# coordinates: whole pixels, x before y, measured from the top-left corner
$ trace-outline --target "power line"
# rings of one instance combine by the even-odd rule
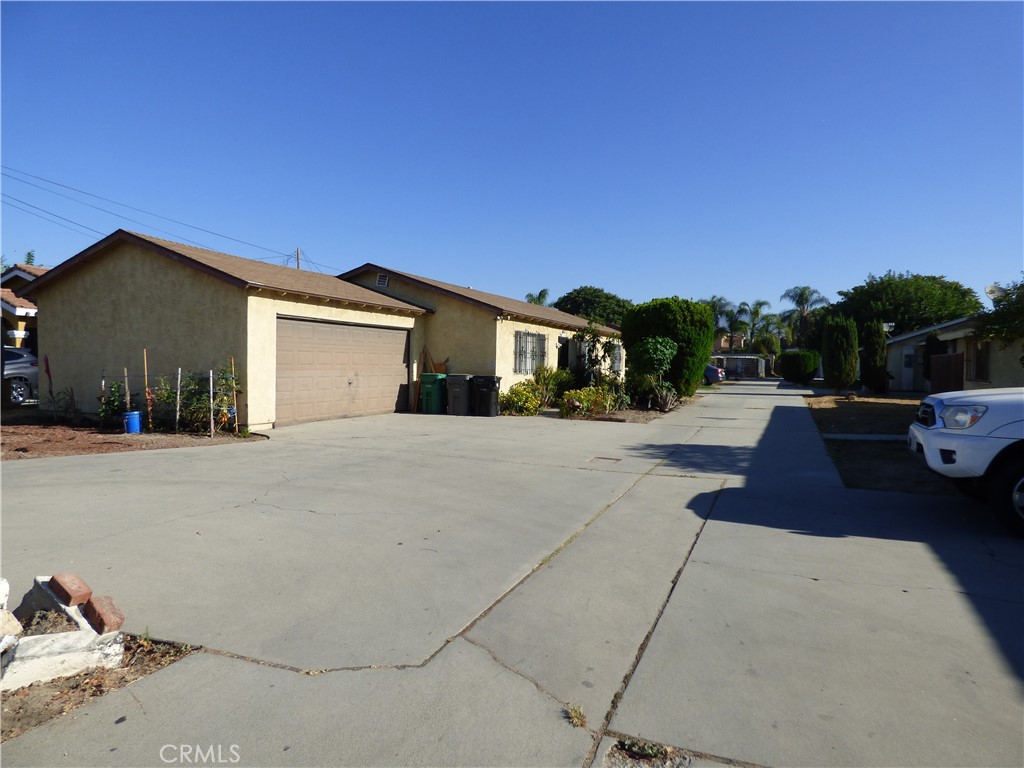
[[[32,178],[82,194],[136,211],[210,234],[219,237],[273,253],[279,256],[290,256],[290,254],[245,241],[168,217],[138,208],[107,198],[29,173],[3,164],[1,167]]]
[[[40,211],[49,215],[63,220],[80,227],[91,231],[103,236],[105,233],[61,216],[52,212],[24,201],[5,193],[0,193],[1,194],[9,199]]]
[[[52,224],[55,224],[85,237],[92,237],[88,233],[80,231],[58,221],[56,221],[17,205],[6,200],[1,200],[2,203],[20,211],[39,218]]]

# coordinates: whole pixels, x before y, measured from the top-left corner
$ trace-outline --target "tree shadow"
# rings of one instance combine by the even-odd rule
[[[779,393],[773,390],[770,395],[776,404],[760,433],[748,421],[743,429],[728,429],[728,410],[715,408],[705,416],[692,415],[687,418],[699,425],[704,418],[707,426],[681,445],[652,442],[630,446],[633,453],[662,462],[651,473],[722,477],[726,487],[694,498],[692,509],[710,509],[708,520],[774,529],[795,535],[835,539],[850,538],[913,542],[927,545],[957,583],[1018,679],[1024,680],[1024,541],[1008,532],[985,505],[955,496],[932,496],[850,489],[844,487],[806,408],[791,408],[775,399]]]

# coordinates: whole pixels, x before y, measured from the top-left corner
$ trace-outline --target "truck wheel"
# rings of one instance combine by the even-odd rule
[[[1019,534],[1024,535],[1024,457],[1018,456],[1005,464],[993,475],[989,487],[989,499],[996,510],[1003,518],[1005,522]]]

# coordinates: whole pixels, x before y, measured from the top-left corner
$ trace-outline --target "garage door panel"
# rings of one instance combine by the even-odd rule
[[[375,328],[279,318],[277,326],[277,424],[283,424],[405,410],[408,402],[408,332],[404,330]]]

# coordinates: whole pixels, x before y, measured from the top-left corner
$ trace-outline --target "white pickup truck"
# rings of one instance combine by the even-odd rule
[[[931,395],[922,400],[908,434],[908,447],[923,456],[929,468],[952,479],[970,495],[986,498],[1018,533],[1024,534],[1024,387],[947,392]]]

